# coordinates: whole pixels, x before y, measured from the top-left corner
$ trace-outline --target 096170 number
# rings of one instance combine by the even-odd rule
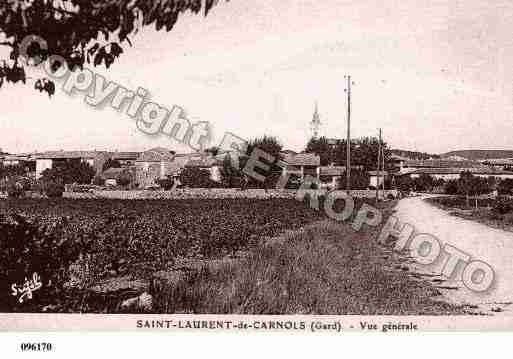
[[[52,351],[53,347],[51,343],[21,343],[20,346],[21,351],[26,351],[45,352]]]

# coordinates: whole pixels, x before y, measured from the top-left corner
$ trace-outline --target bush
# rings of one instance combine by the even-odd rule
[[[456,180],[448,180],[445,184],[444,189],[445,193],[450,195],[454,195],[458,194],[458,181]]]
[[[129,171],[127,170],[125,171],[123,171],[119,176],[117,180],[117,184],[124,187],[129,186],[133,181],[133,177]]]
[[[0,256],[2,260],[0,264],[0,289],[4,294],[0,296],[0,311],[22,311],[27,312],[39,310],[42,305],[54,303],[56,292],[60,291],[67,278],[68,267],[78,256],[77,247],[72,245],[71,240],[64,236],[63,229],[65,224],[62,220],[53,222],[45,225],[36,221],[30,222],[24,217],[20,215],[7,216],[0,213]],[[41,278],[42,288],[34,292],[32,300],[27,300],[22,303],[18,301],[19,296],[12,295],[12,285],[23,286],[26,278],[30,280],[35,272]]]
[[[493,211],[496,213],[501,214],[505,214],[513,211],[513,205],[512,201],[504,198],[498,198],[493,207]]]
[[[287,183],[285,187],[287,189],[292,189],[296,190],[300,188],[301,184],[301,178],[300,176],[295,174],[291,174]]]
[[[370,182],[370,178],[368,174],[364,171],[358,170],[352,170],[350,174],[351,175],[350,180],[350,185],[352,190],[363,190],[369,188]],[[338,178],[337,183],[337,189],[345,190],[347,185],[347,180],[345,175]]]
[[[7,183],[6,190],[8,197],[17,198],[21,197],[22,196],[24,192],[22,184],[16,181],[12,180]]]
[[[432,191],[435,181],[434,177],[431,176],[423,173],[418,177],[414,179],[413,180],[413,186],[415,189],[415,191],[426,192]]]
[[[47,169],[42,172],[42,180],[52,182],[60,182],[64,184],[71,184],[75,183],[82,184],[90,184],[96,173],[95,169],[92,166],[85,162],[69,161],[70,162],[61,163],[51,168]]]
[[[214,184],[210,177],[210,173],[208,170],[202,169],[195,167],[187,167],[180,173],[180,182],[183,186],[191,188],[212,188]]]
[[[44,192],[48,197],[53,198],[62,197],[63,194],[65,190],[64,185],[60,183],[56,182],[48,182],[44,184],[43,189],[44,187]]]
[[[174,184],[174,180],[170,178],[165,178],[167,179],[156,179],[155,182],[163,189],[167,191],[173,189]]]
[[[513,192],[513,179],[505,179],[500,182],[499,181],[498,190],[499,194],[504,195],[511,195]]]

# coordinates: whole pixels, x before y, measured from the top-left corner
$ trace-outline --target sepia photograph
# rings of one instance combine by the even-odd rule
[[[513,69],[507,64],[513,61],[513,2],[501,0],[359,0],[0,0],[0,330],[252,331],[409,333],[428,330],[509,331],[513,329]],[[51,343],[27,344],[20,351],[52,351]]]

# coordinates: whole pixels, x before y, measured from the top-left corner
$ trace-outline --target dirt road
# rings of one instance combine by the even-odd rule
[[[437,237],[442,244],[449,244],[470,255],[472,259],[482,260],[489,264],[495,271],[495,282],[489,290],[483,293],[476,293],[466,288],[461,281],[462,265],[458,266],[457,270],[451,278],[439,284],[437,279],[433,279],[437,285],[445,287],[459,287],[459,289],[442,289],[443,294],[452,301],[478,305],[481,310],[487,313],[491,310],[507,315],[513,315],[513,260],[513,233],[489,227],[485,225],[449,215],[446,211],[437,208],[424,201],[424,197],[412,197],[403,199],[398,203],[396,215],[401,222],[411,224],[415,229],[416,233],[428,233]],[[440,274],[443,263],[432,266],[414,265],[416,271],[435,274]]]

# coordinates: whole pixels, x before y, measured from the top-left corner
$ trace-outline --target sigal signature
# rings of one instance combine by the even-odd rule
[[[32,279],[27,279],[26,276],[23,285],[13,284],[11,285],[12,293],[10,293],[14,296],[19,296],[19,300],[18,298],[19,303],[23,303],[27,299],[32,299],[32,293],[42,288],[42,284],[40,276],[36,273],[33,273]]]

